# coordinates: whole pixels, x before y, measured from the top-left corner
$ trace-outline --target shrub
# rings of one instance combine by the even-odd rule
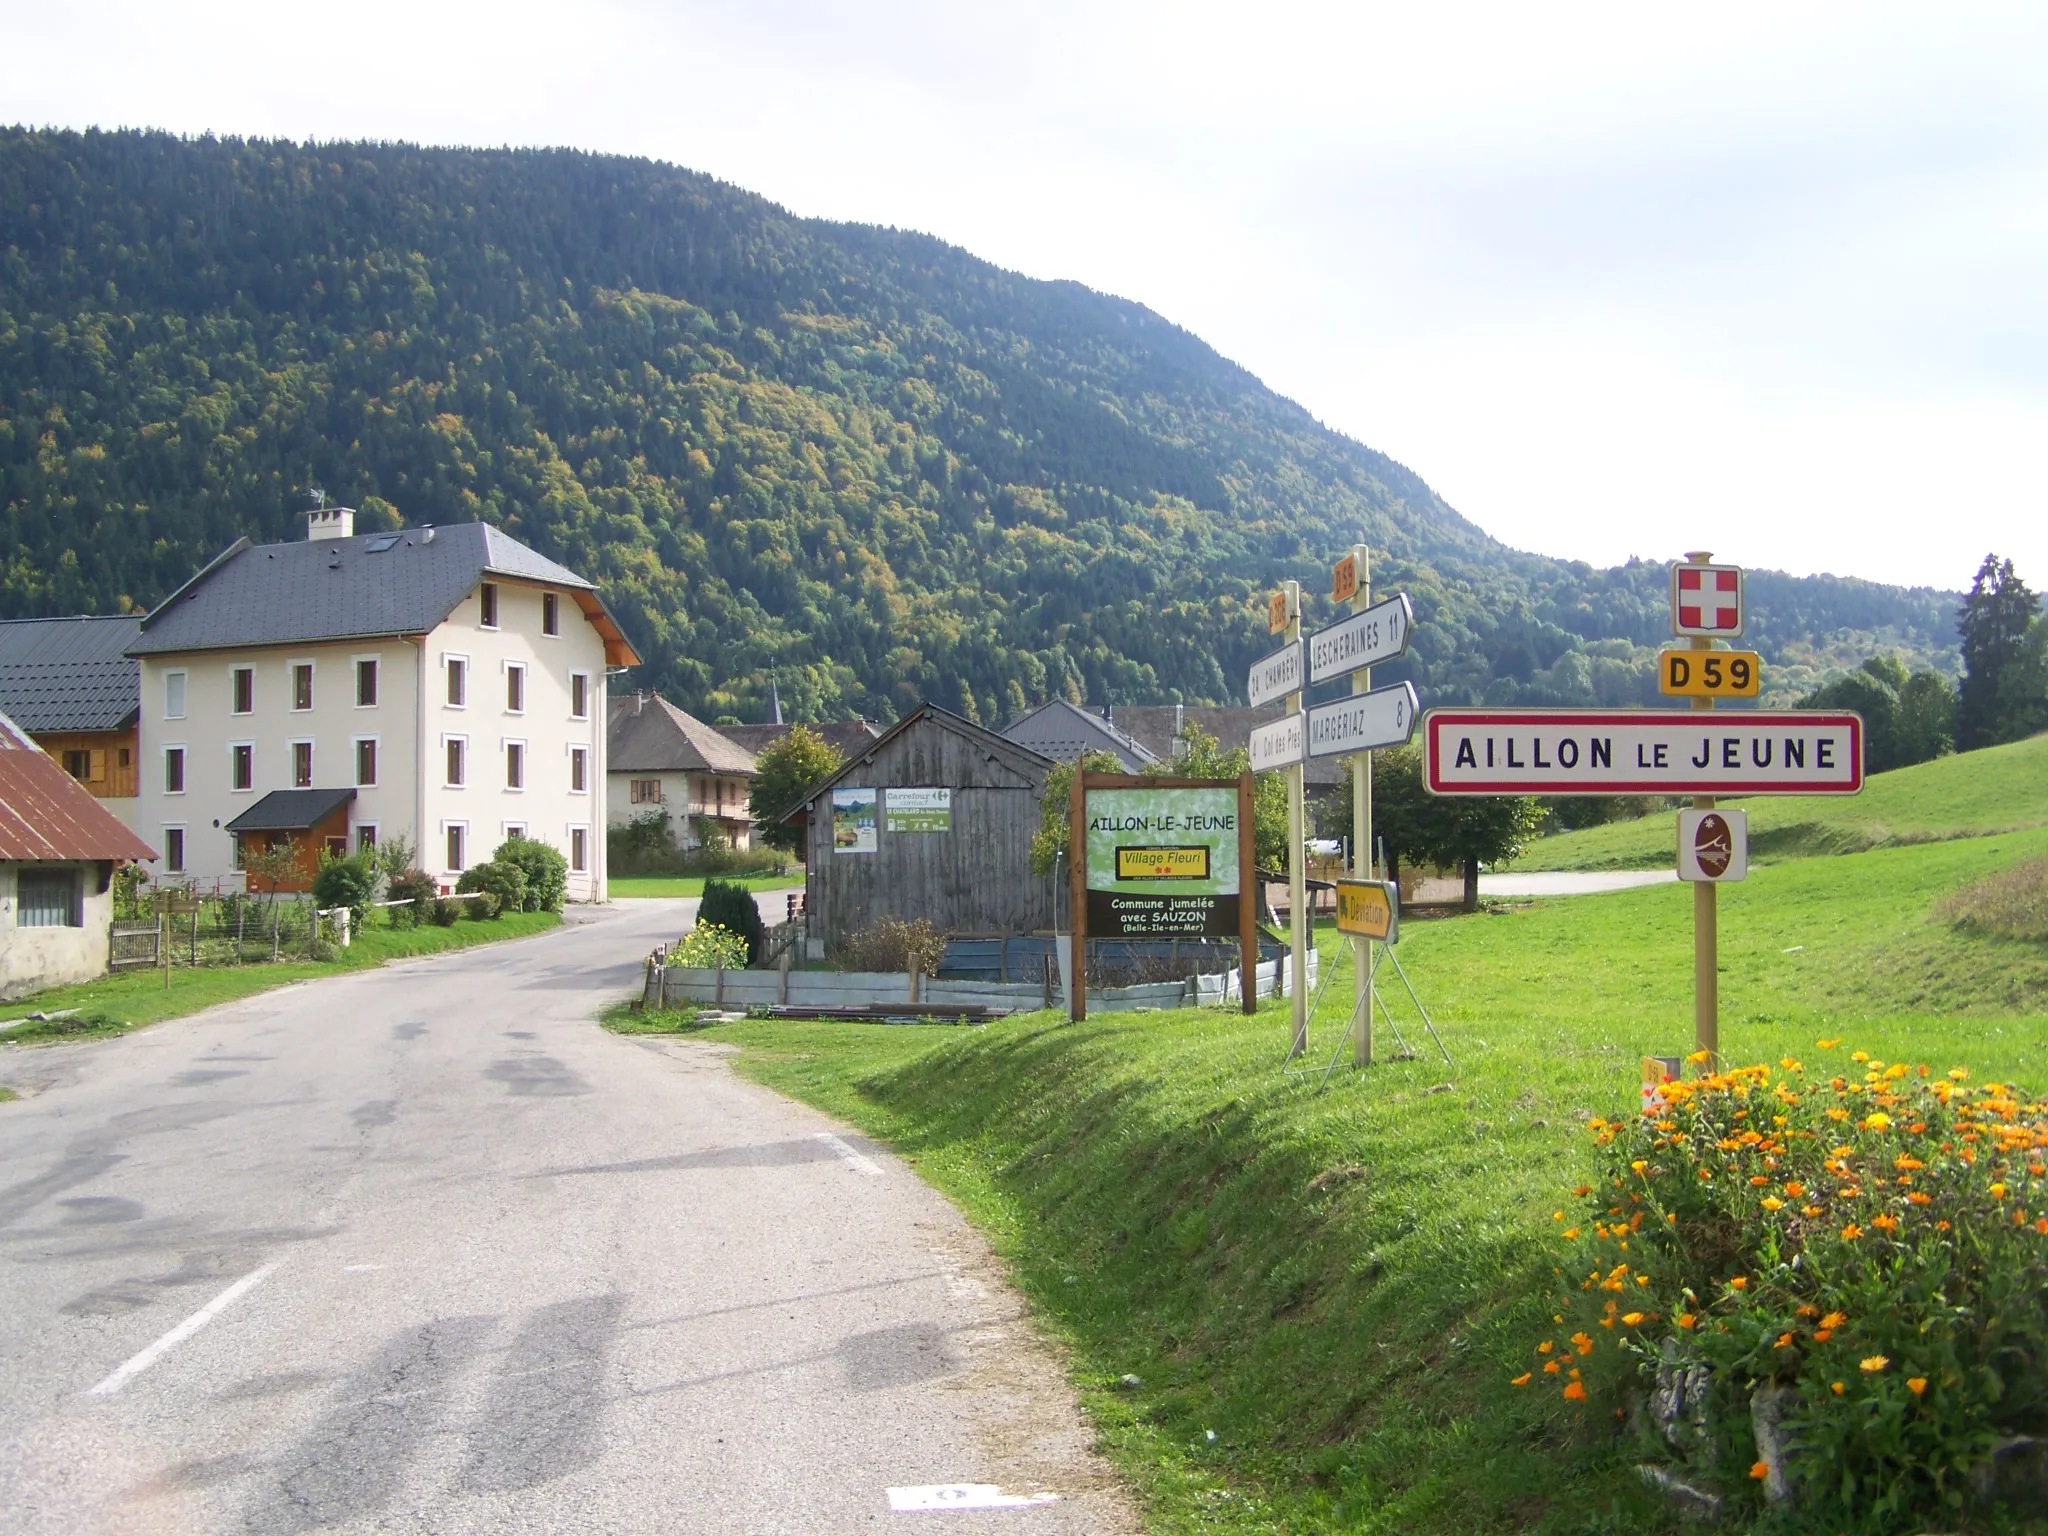
[[[905,972],[916,971],[925,976],[937,976],[943,957],[946,939],[926,920],[882,919],[868,929],[849,935],[840,945],[838,958],[841,968],[854,971]]]
[[[752,964],[760,959],[765,949],[764,929],[753,894],[743,884],[715,879],[706,880],[699,909],[699,922],[716,925],[741,937],[747,945],[747,964]]]
[[[1940,1076],[1854,1053],[1848,1073],[1810,1076],[1794,1059],[1666,1084],[1657,1108],[1624,1123],[1590,1122],[1607,1167],[1595,1185],[1578,1189],[1584,1214],[1556,1213],[1574,1253],[1555,1330],[1516,1385],[1538,1384],[1597,1423],[1634,1409],[1639,1434],[1739,1505],[1782,1491],[1824,1529],[1872,1532],[1953,1528],[1972,1500],[1969,1478],[2005,1439],[2048,1431],[2048,1109],[1995,1082],[1972,1089],[1962,1068]],[[1775,1411],[1783,1455],[1756,1428]]]
[[[464,871],[458,881],[457,890],[462,893],[477,893],[469,905],[473,915],[486,919],[496,918],[504,911],[521,911],[527,895],[527,881],[523,870],[513,863],[494,860],[472,866]]]
[[[345,857],[324,856],[313,880],[311,890],[317,907],[323,909],[348,908],[352,925],[360,928],[376,893],[380,875],[373,853],[367,849]]]
[[[393,902],[409,901],[414,904],[408,907],[395,906],[390,909],[395,923],[417,926],[430,918],[432,906],[438,896],[438,885],[432,877],[416,869],[407,869],[389,877],[386,899]]]
[[[464,904],[448,898],[436,896],[428,905],[427,914],[434,924],[445,927],[453,926],[462,915],[461,908]]]
[[[719,924],[700,919],[696,926],[673,946],[670,955],[671,963],[685,967],[708,969],[744,969],[749,962],[749,950],[746,938]]]
[[[563,854],[547,843],[524,837],[512,837],[503,842],[493,856],[493,864],[515,868],[523,875],[523,887],[520,899],[516,904],[508,901],[508,909],[515,910],[559,912],[565,904],[567,861]]]

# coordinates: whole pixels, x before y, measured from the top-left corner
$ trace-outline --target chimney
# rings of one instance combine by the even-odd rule
[[[350,508],[321,506],[306,512],[308,541],[317,541],[353,537],[353,526],[354,510]]]

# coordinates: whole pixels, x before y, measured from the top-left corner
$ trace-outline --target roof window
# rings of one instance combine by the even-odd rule
[[[396,546],[401,541],[397,534],[384,534],[371,539],[363,548],[363,553],[372,554],[385,552]]]

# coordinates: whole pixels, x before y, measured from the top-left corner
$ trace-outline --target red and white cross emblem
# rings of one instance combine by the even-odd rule
[[[1672,628],[1675,635],[1740,636],[1744,627],[1742,570],[1738,567],[1681,563],[1672,566]]]

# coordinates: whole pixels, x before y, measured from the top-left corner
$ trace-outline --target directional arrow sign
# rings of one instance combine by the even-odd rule
[[[1252,665],[1248,678],[1248,695],[1251,705],[1255,707],[1302,690],[1304,686],[1304,661],[1302,644],[1296,642],[1268,655]]]
[[[1312,684],[1347,675],[1357,669],[1396,659],[1406,651],[1413,624],[1412,605],[1403,592],[1308,636],[1308,679]]]
[[[1308,710],[1308,755],[1315,757],[1361,752],[1401,745],[1411,740],[1420,711],[1415,688],[1406,681]]]
[[[1250,733],[1249,744],[1250,766],[1257,773],[1304,762],[1306,755],[1306,714],[1288,714],[1258,727]]]
[[[1424,716],[1425,782],[1431,793],[1454,795],[1683,795],[1856,794],[1863,783],[1863,725],[1854,713],[1755,710],[1738,714],[1651,710],[1436,709]]]

